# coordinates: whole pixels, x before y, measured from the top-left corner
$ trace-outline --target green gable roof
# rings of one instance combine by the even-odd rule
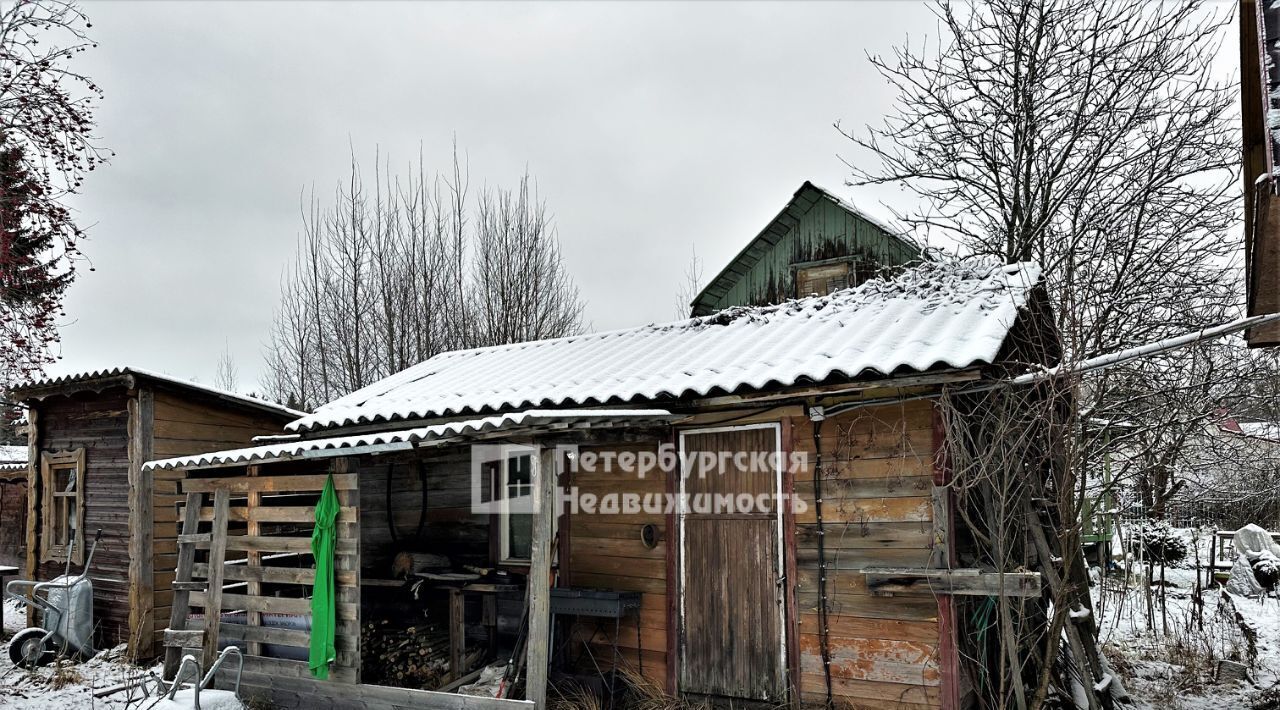
[[[920,258],[920,248],[913,242],[859,211],[855,207],[829,192],[806,181],[773,220],[711,280],[692,302],[692,315],[704,315],[734,305],[761,305],[778,300],[779,294],[794,295],[791,265],[834,258],[851,257],[882,266],[899,265]]]

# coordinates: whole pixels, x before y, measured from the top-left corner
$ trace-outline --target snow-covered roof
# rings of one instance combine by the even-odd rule
[[[27,472],[28,446],[0,445],[0,478],[9,479],[16,477],[15,474]]]
[[[29,451],[27,446],[23,445],[0,445],[0,465],[13,464],[22,464],[24,467],[28,460]]]
[[[1264,421],[1241,421],[1232,417],[1228,417],[1219,423],[1219,428],[1224,431],[1248,437],[1276,442],[1280,442],[1280,423]]]
[[[203,468],[248,464],[263,461],[305,458],[317,458],[412,449],[417,445],[437,445],[464,439],[474,439],[496,434],[504,436],[550,430],[564,431],[577,429],[666,424],[681,418],[665,410],[649,409],[623,410],[532,410],[395,431],[315,439],[301,439],[264,445],[154,461],[144,464],[144,470]]]
[[[13,388],[13,396],[18,399],[41,398],[56,389],[73,388],[77,386],[91,386],[95,381],[132,376],[142,377],[174,386],[200,392],[207,395],[275,414],[298,417],[306,413],[265,400],[215,387],[177,378],[156,372],[134,367],[116,367],[27,382]]]
[[[538,407],[587,407],[715,395],[939,369],[960,369],[992,363],[1040,275],[1039,267],[1030,263],[1000,266],[970,261],[920,264],[888,279],[874,279],[854,288],[765,307],[736,307],[711,315],[674,322],[579,336],[444,353],[334,401],[285,426],[298,432],[368,423],[422,419]]]

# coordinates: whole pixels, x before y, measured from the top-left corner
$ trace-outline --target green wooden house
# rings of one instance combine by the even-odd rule
[[[734,305],[754,306],[778,303],[790,298],[827,293],[859,284],[875,275],[882,267],[902,265],[921,257],[920,247],[830,192],[806,181],[773,220],[711,280],[692,302],[692,316],[706,315]]]

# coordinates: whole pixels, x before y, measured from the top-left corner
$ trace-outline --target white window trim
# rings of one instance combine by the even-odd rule
[[[500,510],[498,518],[499,550],[499,564],[530,565],[530,558],[512,557],[510,549],[510,518],[512,514],[509,507],[508,486],[509,463],[511,458],[525,456],[530,457],[531,479],[529,486],[530,497],[536,484],[533,458],[538,456],[538,450],[525,446],[513,446],[509,448],[503,447],[495,484],[495,494],[499,496]]]

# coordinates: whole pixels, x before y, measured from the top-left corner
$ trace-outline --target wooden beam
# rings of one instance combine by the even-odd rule
[[[542,710],[546,707],[550,630],[550,586],[552,541],[555,504],[556,461],[554,448],[543,448],[537,457],[532,459],[534,480],[536,485],[532,530],[532,547],[529,577],[529,623],[527,657],[526,699],[533,702],[537,710]]]
[[[933,438],[933,480],[932,497],[933,512],[930,567],[951,569],[955,561],[954,510],[955,499],[951,492],[952,475],[948,447],[946,423],[940,402],[935,402],[931,408],[931,419]],[[961,710],[961,679],[957,614],[955,596],[948,594],[938,594],[936,598],[939,634],[939,668],[941,679],[940,699],[943,710]]]
[[[461,589],[449,589],[449,638],[450,660],[450,680],[462,678],[466,671],[464,667],[465,643],[465,601]]]
[[[132,630],[129,641],[129,656],[135,660],[151,656],[155,642],[154,597],[155,570],[152,546],[154,537],[154,488],[152,471],[143,471],[143,464],[151,459],[153,450],[154,394],[149,388],[139,388],[136,395],[128,400],[128,426],[129,490],[128,497],[129,519],[128,553],[129,557],[129,625]]]
[[[40,453],[39,444],[40,437],[39,412],[33,405],[27,409],[28,427],[28,471],[27,484],[28,488],[26,538],[26,579],[37,580],[37,571],[38,539],[37,535],[38,499],[41,489]],[[28,606],[26,611],[28,628],[37,624],[35,606]]]
[[[261,532],[261,526],[254,513],[261,508],[262,494],[260,490],[252,490],[247,493],[246,507],[248,514],[247,528],[246,533],[250,536],[259,536]],[[262,553],[258,551],[249,551],[246,556],[246,564],[248,569],[261,570],[261,563]],[[262,655],[260,641],[255,638],[247,638],[246,653],[255,656]],[[247,579],[247,594],[253,596],[260,595],[262,591],[260,579]],[[259,627],[261,623],[261,612],[255,610],[247,611],[247,624],[251,627]],[[260,467],[256,465],[249,465],[246,471],[247,477],[254,478],[259,475]],[[314,509],[311,509],[312,518],[314,521]],[[310,572],[314,581],[314,570]]]
[[[311,538],[295,536],[260,536],[237,535],[224,538],[225,549],[231,551],[273,553],[311,553]],[[199,549],[210,549],[217,541],[216,537],[211,537],[206,533],[178,535],[178,543],[192,543]],[[337,540],[335,547],[335,555],[354,555],[358,550],[358,541],[344,537]]]
[[[306,598],[255,596],[231,593],[220,593],[220,611],[235,610],[249,611],[254,610],[266,613],[305,615],[311,612],[311,600]],[[339,601],[335,606],[338,621],[357,621],[358,604]],[[204,608],[207,612],[214,607],[209,592],[190,592],[191,605]]]
[[[266,493],[289,492],[303,492],[314,493],[324,489],[328,474],[311,475],[243,477],[223,478],[186,478],[183,483],[183,490],[187,492],[212,492],[218,490],[226,490],[232,493],[245,494],[252,490]],[[334,474],[335,490],[353,490],[357,488],[356,474]]]
[[[1041,575],[1037,572],[989,573],[974,569],[890,568],[864,568],[869,593],[880,595],[890,595],[900,593],[922,593],[985,596],[1035,597],[1041,594]]]
[[[163,645],[168,648],[182,648],[203,647],[204,633],[202,630],[182,630],[166,629],[163,635]]]
[[[179,631],[186,630],[191,591],[174,585],[169,626],[169,631]],[[183,517],[182,532],[186,534],[193,534],[198,530],[202,497],[200,493],[191,492],[187,494]],[[192,570],[194,565],[195,549],[193,545],[179,545],[175,576],[175,582],[192,582]],[[166,648],[162,677],[166,680],[172,680],[182,658],[182,650],[178,647]]]
[[[218,655],[219,628],[222,597],[223,570],[227,545],[227,517],[230,497],[227,489],[218,489],[214,495],[214,504],[213,539],[209,554],[209,563],[208,590],[205,594],[208,600],[205,612],[205,629],[202,668],[210,668]]]

